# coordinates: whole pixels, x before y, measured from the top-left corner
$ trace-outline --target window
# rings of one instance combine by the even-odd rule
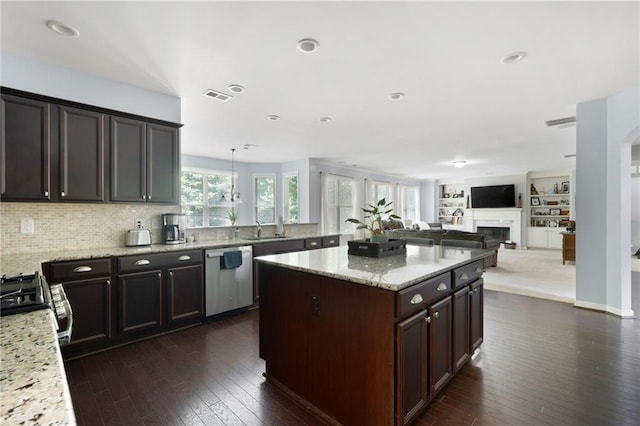
[[[367,180],[366,187],[366,199],[367,204],[376,205],[379,200],[383,198],[388,202],[394,202],[393,187],[390,183],[384,182],[371,181]],[[397,207],[394,203],[391,207],[396,211]]]
[[[231,222],[228,217],[231,207],[228,202],[221,201],[221,196],[226,193],[229,193],[231,188],[231,176],[222,172],[193,170],[186,170],[181,173],[182,205],[182,212],[187,215],[187,227],[199,227],[230,226]]]
[[[412,222],[418,221],[419,213],[418,207],[419,205],[419,191],[417,186],[412,186],[400,185],[400,202],[398,207],[399,209],[397,214],[406,222],[408,219]]]
[[[298,223],[299,219],[298,188],[298,177],[297,173],[289,173],[283,175],[284,197],[283,195],[284,205],[284,212],[283,217],[284,223]]]
[[[346,219],[357,217],[355,209],[356,191],[355,184],[355,180],[352,178],[328,174],[322,174],[322,222],[323,232],[330,233],[352,234],[356,231],[353,224],[346,222]]]
[[[265,175],[263,176],[254,176],[255,211],[256,220],[262,224],[265,223],[275,223],[275,176],[271,175]]]

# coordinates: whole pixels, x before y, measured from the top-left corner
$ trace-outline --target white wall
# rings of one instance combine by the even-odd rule
[[[576,306],[602,310],[624,317],[634,316],[631,306],[631,273],[630,269],[631,221],[631,178],[630,174],[631,158],[631,143],[640,138],[640,87],[604,98],[577,104],[576,210],[578,219],[576,232]]]
[[[177,123],[181,123],[181,101],[178,97],[155,92],[61,67],[46,64],[33,59],[3,52],[0,56],[0,85],[5,87],[39,94],[143,116]]]
[[[636,177],[631,179],[631,218],[631,239],[632,253],[633,253],[640,248],[640,177]]]

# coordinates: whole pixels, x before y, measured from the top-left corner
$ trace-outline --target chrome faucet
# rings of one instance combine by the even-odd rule
[[[261,225],[259,221],[256,221],[257,225],[256,234],[256,238],[260,238],[261,236]]]

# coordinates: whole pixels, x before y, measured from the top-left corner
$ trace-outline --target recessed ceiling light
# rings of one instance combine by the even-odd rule
[[[61,35],[72,37],[76,37],[80,34],[78,30],[70,26],[64,24],[60,22],[51,20],[46,22],[47,27],[53,31]]]
[[[243,86],[235,84],[232,84],[228,86],[228,90],[235,93],[241,93],[245,91],[245,89]]]
[[[391,94],[387,97],[391,100],[400,100],[404,98],[405,96],[406,95],[402,92],[396,92]]]
[[[458,168],[461,168],[465,166],[466,165],[466,161],[462,160],[456,160],[458,161],[453,161],[453,165]]]
[[[276,121],[280,120],[280,116],[276,115],[269,115],[268,114],[267,119],[271,121]]]
[[[298,49],[303,52],[306,53],[310,53],[316,51],[319,47],[319,43],[315,40],[310,38],[307,38],[300,40],[297,44]]]
[[[331,120],[331,118],[329,117],[321,117],[319,120],[324,123],[332,121]]]
[[[523,51],[517,51],[519,52],[514,52],[504,56],[500,61],[501,63],[506,64],[511,64],[519,62],[523,60],[527,55],[527,53]]]

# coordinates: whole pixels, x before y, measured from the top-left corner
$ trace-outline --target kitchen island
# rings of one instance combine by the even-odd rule
[[[408,245],[406,254],[378,259],[349,255],[345,246],[256,258],[261,295],[260,312],[260,355],[266,362],[266,376],[269,382],[279,387],[330,422],[348,425],[399,425],[409,423],[470,358],[482,341],[482,269],[484,257],[491,255],[488,250]]]

